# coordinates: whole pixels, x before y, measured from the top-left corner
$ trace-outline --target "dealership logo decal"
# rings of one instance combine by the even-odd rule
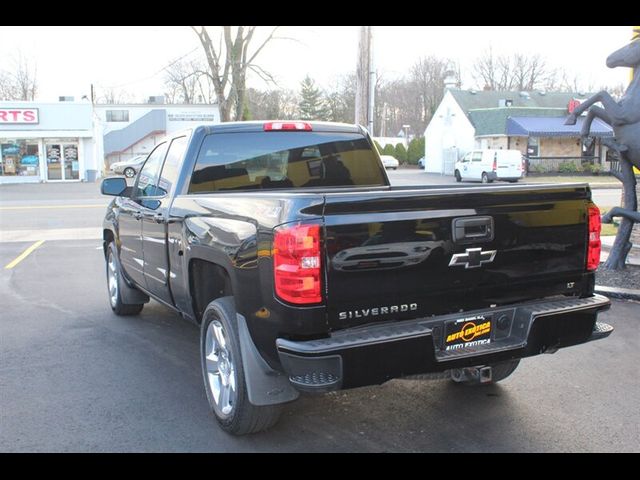
[[[459,253],[453,255],[449,264],[449,267],[462,266],[466,269],[477,268],[483,264],[493,262],[496,255],[496,250],[484,251],[480,248],[467,248],[465,253]]]

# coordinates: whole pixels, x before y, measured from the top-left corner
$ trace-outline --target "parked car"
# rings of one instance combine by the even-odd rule
[[[110,168],[113,173],[118,174],[124,174],[125,177],[129,178],[133,178],[137,173],[140,169],[142,165],[147,157],[146,155],[139,155],[129,160],[117,162],[113,163]]]
[[[391,169],[395,170],[397,169],[399,165],[399,161],[394,157],[390,155],[380,155],[380,157],[385,168],[386,169]]]
[[[484,150],[476,150],[469,152],[460,160],[455,163],[455,169],[454,174],[457,181],[459,182],[463,180],[480,181],[483,183],[490,183],[496,180],[500,180],[515,183],[522,177],[525,170],[523,156],[519,150],[506,150],[486,149]]]
[[[425,167],[425,157],[422,157],[418,160],[417,164],[419,168],[424,169]]]
[[[614,328],[597,320],[598,313],[610,307],[609,299],[593,293],[600,254],[600,215],[587,184],[460,186],[392,186],[367,131],[358,125],[285,121],[277,122],[235,122],[198,126],[162,140],[150,155],[131,188],[123,176],[103,179],[101,192],[113,196],[102,226],[109,303],[115,315],[136,315],[152,297],[199,326],[202,381],[209,405],[221,428],[236,435],[263,430],[275,424],[284,405],[298,398],[300,392],[320,394],[332,391],[381,384],[395,378],[435,373],[468,386],[502,381],[515,371],[521,359],[607,337]],[[540,366],[570,377],[576,364],[561,356]],[[264,170],[267,165],[284,176],[265,182]],[[543,381],[537,387],[550,396],[563,394]],[[138,348],[163,348],[150,341]],[[136,324],[141,336],[146,325]]]

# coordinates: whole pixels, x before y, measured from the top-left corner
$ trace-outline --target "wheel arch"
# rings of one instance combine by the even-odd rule
[[[223,266],[219,263],[206,258],[199,257],[195,257],[190,259],[188,268],[189,292],[192,302],[192,306],[196,322],[200,324],[203,314],[209,303],[219,298],[233,295],[233,286],[232,277],[228,269]]]

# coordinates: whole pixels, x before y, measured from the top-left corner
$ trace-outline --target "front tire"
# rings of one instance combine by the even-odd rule
[[[208,305],[203,315],[200,340],[201,364],[206,394],[210,407],[223,430],[235,435],[254,433],[268,429],[277,422],[282,411],[282,405],[255,406],[249,402],[241,353],[234,299],[230,296],[217,299]]]
[[[460,183],[462,179],[461,176],[460,172],[457,170],[456,170],[454,175],[455,175],[456,182]]]
[[[110,305],[115,314],[121,316],[125,316],[138,315],[142,310],[145,304],[124,304],[122,298],[122,289],[125,287],[119,262],[117,260],[117,250],[114,242],[110,242],[107,251],[106,267],[107,279],[107,283]]]
[[[125,177],[129,178],[133,178],[134,177],[136,173],[134,169],[130,167],[128,167],[124,170],[123,174],[124,172]]]

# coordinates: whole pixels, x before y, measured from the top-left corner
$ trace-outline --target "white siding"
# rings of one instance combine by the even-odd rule
[[[443,150],[456,147],[460,156],[474,148],[475,129],[463,111],[450,92],[447,92],[425,131],[425,168],[426,172],[440,173],[444,172]]]

